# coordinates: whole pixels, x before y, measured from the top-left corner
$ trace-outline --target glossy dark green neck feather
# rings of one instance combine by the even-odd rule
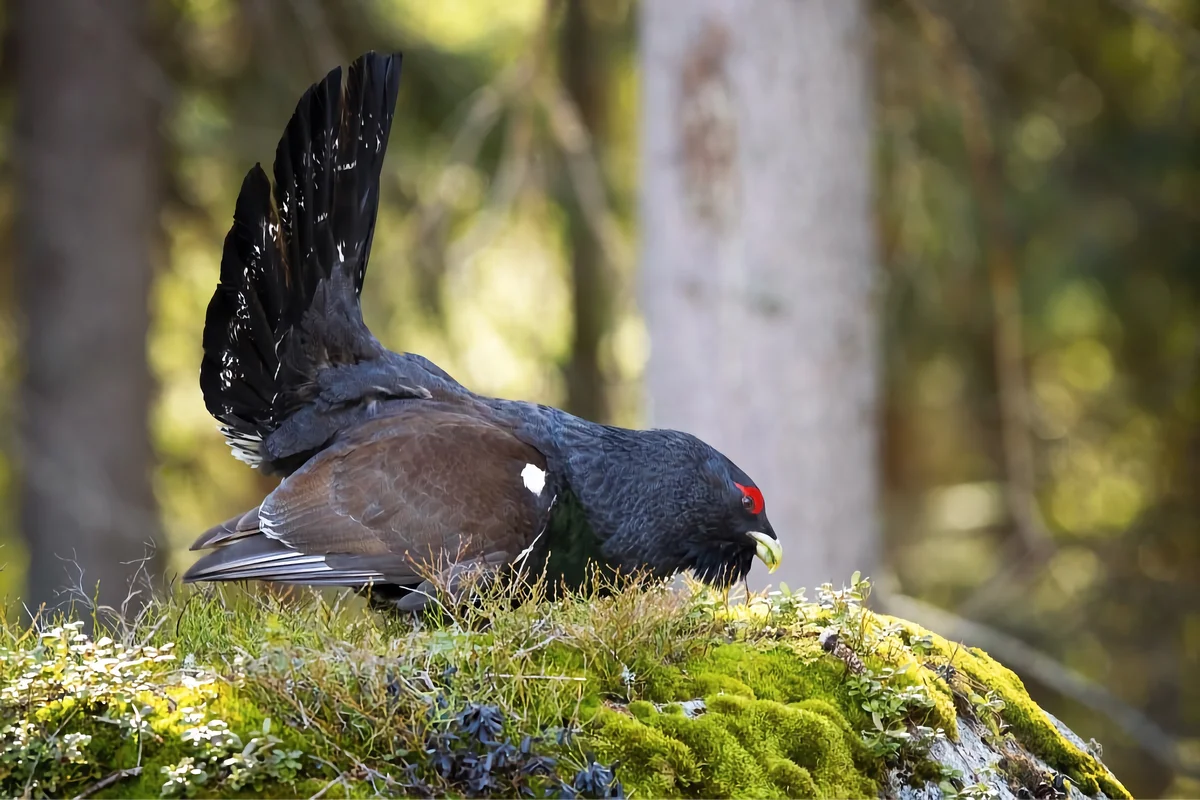
[[[581,588],[598,572],[600,577],[609,577],[616,574],[616,566],[609,563],[602,552],[600,539],[595,533],[577,496],[568,488],[560,492],[550,516],[547,528],[538,544],[538,556],[545,570],[548,586],[553,595],[561,585],[575,590]]]

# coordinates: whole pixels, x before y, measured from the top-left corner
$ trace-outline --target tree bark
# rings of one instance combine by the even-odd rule
[[[570,359],[565,370],[567,395],[566,408],[573,414],[598,422],[607,422],[609,415],[607,385],[601,364],[600,352],[604,336],[610,324],[610,302],[604,272],[603,253],[572,187],[568,186],[564,194],[568,220],[572,281],[573,333]],[[567,0],[560,41],[560,67],[565,88],[578,109],[581,120],[594,144],[602,133],[607,107],[607,93],[603,34],[592,22],[587,0]],[[598,157],[600,148],[593,147]]]
[[[647,378],[653,424],[689,430],[732,457],[764,490],[768,514],[785,547],[785,561],[773,579],[803,585],[844,582],[855,569],[869,574],[879,567],[877,394],[879,365],[875,304],[876,258],[872,223],[870,39],[864,0],[647,0],[641,6],[643,70],[641,210],[643,297],[653,347]],[[767,574],[757,565],[750,584],[765,584]]]
[[[146,45],[148,5],[142,0],[24,0],[16,4],[19,174],[17,241],[18,302],[23,313],[22,339],[20,522],[31,556],[25,600],[29,607],[62,602],[64,586],[76,588],[105,605],[120,606],[139,561],[157,538],[158,522],[150,479],[152,452],[147,423],[152,386],[146,355],[149,292],[160,191],[155,74]]]

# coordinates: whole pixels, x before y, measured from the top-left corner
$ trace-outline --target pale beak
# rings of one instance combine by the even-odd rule
[[[764,533],[756,531],[750,531],[747,535],[756,541],[756,555],[767,567],[769,572],[773,573],[779,566],[782,560],[783,553],[781,544],[778,540]]]

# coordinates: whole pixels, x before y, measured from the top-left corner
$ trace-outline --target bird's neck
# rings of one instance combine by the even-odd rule
[[[589,422],[559,409],[523,403],[511,404],[501,401],[497,410],[514,420],[519,435],[546,455],[552,472],[557,472],[577,503],[605,562],[619,568],[647,567],[664,576],[674,571],[685,554],[685,539],[692,523],[680,499],[688,497],[691,475],[670,465],[680,454],[680,449],[690,446],[690,438],[673,431],[628,429]],[[581,537],[578,546],[583,549],[587,536]]]

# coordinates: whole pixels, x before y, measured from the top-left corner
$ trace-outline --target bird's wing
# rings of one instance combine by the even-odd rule
[[[471,562],[487,566],[510,564],[527,554],[544,527],[555,498],[544,455],[497,425],[431,402],[365,423],[287,478],[255,510],[214,528],[199,539],[195,547],[216,547],[189,570],[184,581],[263,580],[302,584],[358,586],[374,582],[409,586],[452,564]]]

